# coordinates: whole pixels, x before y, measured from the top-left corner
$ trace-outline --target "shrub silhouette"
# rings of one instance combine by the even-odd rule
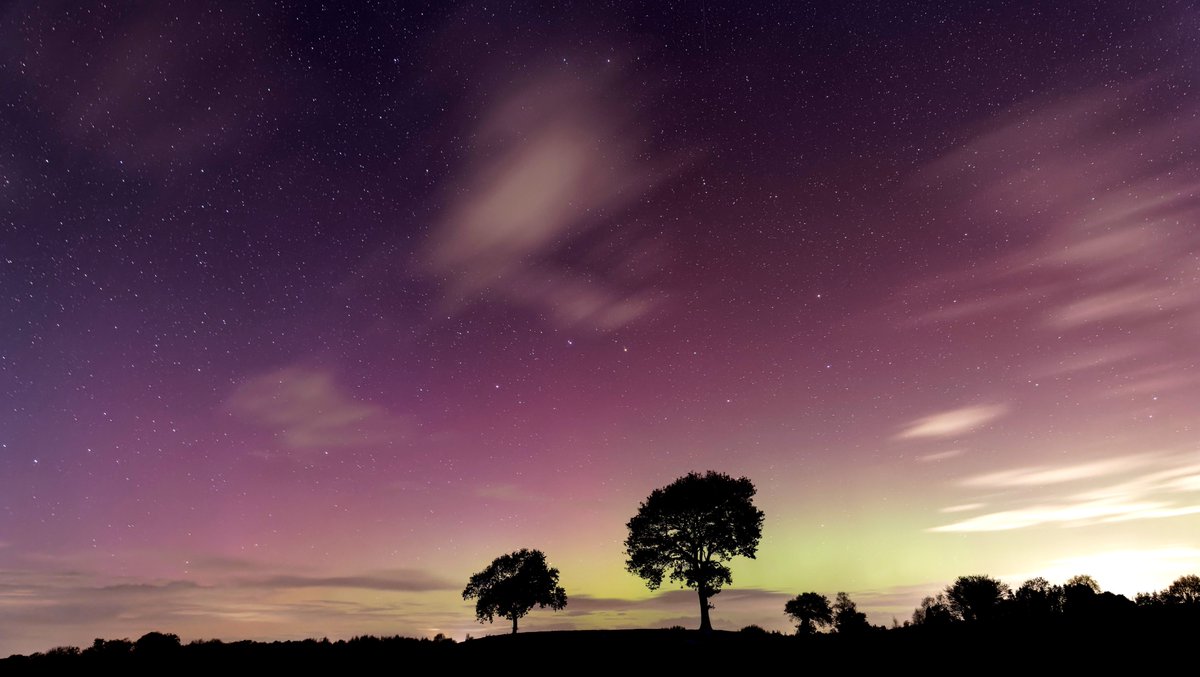
[[[838,592],[832,607],[833,615],[833,625],[836,632],[840,634],[860,634],[871,630],[872,626],[868,622],[864,613],[858,611],[856,605],[846,592]]]
[[[986,575],[969,575],[959,577],[945,592],[950,611],[957,620],[969,622],[978,621],[991,621],[998,617],[1001,603],[1006,599],[1009,589],[1007,585]]]
[[[96,638],[91,646],[84,650],[83,654],[106,660],[116,660],[128,658],[132,653],[134,646],[133,642],[127,639],[107,640],[100,638]]]
[[[935,596],[928,596],[923,599],[921,605],[913,612],[912,625],[923,626],[940,627],[948,625],[955,621],[955,616],[949,600],[943,592]]]
[[[1063,590],[1060,586],[1052,585],[1045,578],[1037,577],[1026,581],[1013,592],[1010,600],[1014,616],[1024,621],[1031,622],[1042,622],[1047,621],[1061,614],[1063,607]]]
[[[176,634],[156,632],[148,632],[139,638],[134,644],[134,655],[141,657],[158,658],[171,655],[181,647],[180,639]]]
[[[1200,605],[1200,576],[1194,575],[1186,575],[1177,579],[1165,590],[1160,595],[1164,602],[1170,604],[1193,605]]]
[[[834,622],[834,615],[828,598],[815,592],[806,592],[800,594],[785,604],[784,612],[797,624],[797,635],[810,635],[815,634],[818,628],[828,626]]]

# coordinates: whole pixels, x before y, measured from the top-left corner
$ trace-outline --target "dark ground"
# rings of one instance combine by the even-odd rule
[[[1139,673],[1176,664],[1186,673],[1200,629],[1192,624],[1135,626],[989,628],[985,626],[880,630],[856,637],[832,635],[797,637],[754,630],[701,632],[681,629],[537,632],[483,637],[462,642],[366,637],[345,641],[234,642],[156,643],[104,643],[77,653],[58,650],[0,660],[0,674],[163,674],[266,673],[395,674],[466,669],[495,673],[570,674],[605,672],[678,675],[682,669],[707,674],[748,671],[766,674],[823,671],[888,674],[995,674],[1133,670]]]

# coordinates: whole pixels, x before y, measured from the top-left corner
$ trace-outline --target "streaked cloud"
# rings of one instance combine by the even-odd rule
[[[333,449],[363,447],[400,440],[408,435],[412,426],[405,418],[391,414],[381,406],[356,399],[339,386],[330,371],[300,367],[289,367],[252,378],[240,385],[227,400],[226,407],[236,417],[270,433],[281,450],[301,454]]]
[[[1061,466],[1033,466],[979,475],[960,480],[960,486],[997,492],[1016,491],[1016,495],[990,493],[992,503],[1009,504],[1005,508],[928,529],[934,532],[965,532],[1004,531],[1043,526],[1075,527],[1140,520],[1173,518],[1200,513],[1200,465],[1189,455],[1138,454]],[[1081,484],[1102,479],[1106,481],[1092,486],[1079,486],[1071,493],[1062,493],[1060,485]],[[942,513],[956,512],[959,506],[941,509]]]
[[[646,161],[639,147],[640,126],[629,107],[614,103],[627,97],[613,95],[619,81],[578,74],[564,77],[561,73],[539,75],[476,117],[466,134],[481,151],[468,161],[453,198],[420,253],[417,268],[442,284],[444,307],[452,312],[479,300],[512,304],[536,312],[563,326],[584,326],[606,330],[619,328],[651,311],[661,300],[650,281],[661,263],[661,248],[644,233],[633,227],[614,228],[613,221],[627,205],[641,197],[667,173]]]
[[[1122,373],[1119,378],[1114,380],[1114,385],[1110,387],[1107,394],[1113,397],[1155,395],[1194,386],[1200,382],[1200,373],[1174,364],[1158,364],[1150,367],[1128,370]]]
[[[1067,354],[1056,356],[1052,361],[1048,361],[1032,371],[1032,375],[1039,378],[1050,378],[1073,375],[1078,373],[1115,366],[1137,357],[1153,351],[1156,344],[1151,341],[1123,341],[1100,347],[1077,350]]]
[[[1200,342],[1200,282],[1196,255],[1200,250],[1200,204],[1194,199],[1200,162],[1200,117],[1195,103],[1167,110],[1149,103],[1163,87],[1174,87],[1191,76],[1166,66],[1153,76],[1081,91],[1065,96],[1026,101],[998,115],[958,147],[927,165],[914,181],[923,189],[934,191],[953,219],[968,214],[973,222],[1012,236],[1002,253],[918,282],[904,294],[917,322],[967,327],[981,321],[1010,329],[1003,347],[1015,356],[1042,355],[1041,359],[1014,373],[1017,378],[1061,377],[1085,370],[1096,372],[1087,392],[1091,397],[1131,396],[1200,385],[1187,346]],[[1167,372],[1158,378],[1133,376],[1147,369]]]
[[[916,457],[917,461],[925,463],[941,461],[961,456],[965,453],[963,449],[952,449],[944,451],[926,454]]]
[[[148,583],[111,579],[103,583],[97,574],[62,574],[46,571],[0,571],[0,636],[4,651],[26,653],[48,649],[45,637],[54,637],[56,644],[87,646],[94,637],[135,638],[152,630],[179,634],[184,641],[202,638],[280,640],[313,637],[346,638],[360,634],[426,636],[442,632],[462,640],[464,636],[507,632],[506,626],[475,624],[469,603],[461,601],[461,584],[451,584],[433,572],[415,569],[315,577],[286,572],[254,579],[231,577],[223,574],[203,585],[187,580],[165,580]],[[696,593],[692,590],[668,590],[645,598],[599,597],[575,593],[569,588],[569,604],[563,612],[534,614],[522,620],[522,629],[638,628],[696,624]],[[713,622],[722,629],[736,629],[752,623],[771,629],[788,629],[780,609],[794,593],[756,588],[728,588],[714,600],[720,610]]]
[[[1104,500],[1032,506],[1027,508],[990,513],[951,524],[932,528],[933,532],[1003,531],[1050,524],[1057,524],[1061,526],[1082,526],[1104,522],[1112,522],[1171,517],[1200,513],[1200,504],[1175,507],[1160,501],[1126,502]]]
[[[1079,464],[1060,466],[1032,466],[969,477],[962,481],[964,486],[985,487],[1028,487],[1071,482],[1124,472],[1138,468],[1144,468],[1152,457],[1145,455],[1133,455]]]
[[[353,576],[334,576],[322,577],[291,575],[281,575],[260,579],[252,579],[238,582],[237,586],[269,589],[284,588],[288,589],[305,588],[343,588],[373,590],[414,592],[461,590],[462,586],[426,572],[415,570],[398,570],[395,571]]]
[[[460,599],[461,586],[452,586],[431,572],[412,570],[320,577],[281,573],[254,581],[220,577],[202,585],[191,580],[163,580],[148,583],[102,576],[95,573],[9,570],[0,572],[0,633],[4,652],[30,652],[48,649],[46,637],[53,637],[56,644],[88,645],[94,637],[135,638],[151,630],[177,633],[186,641],[202,638],[243,639],[298,639],[327,636],[334,638],[364,634],[430,636],[442,630],[461,635],[471,616]],[[431,600],[436,598],[438,611],[430,611]]]
[[[1077,300],[1066,302],[1060,307],[1050,312],[1047,319],[1051,327],[1066,329],[1082,326],[1087,324],[1161,313],[1191,304],[1193,300],[1180,294],[1176,288],[1164,285],[1139,285],[1127,285],[1114,290],[1093,294]]]
[[[967,503],[969,504],[964,504],[949,506],[940,509],[940,512],[945,513],[950,513],[967,512],[977,510],[983,508],[987,504],[981,503]]]
[[[894,437],[897,439],[930,438],[953,437],[967,433],[1005,414],[1008,408],[1003,405],[976,405],[946,411],[924,417],[907,424],[903,430]]]

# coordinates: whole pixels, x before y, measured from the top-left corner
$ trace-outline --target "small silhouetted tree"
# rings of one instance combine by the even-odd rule
[[[956,618],[963,621],[989,621],[996,618],[1001,604],[1007,596],[1009,589],[1007,585],[1000,581],[985,575],[960,576],[945,592],[951,610]]]
[[[1156,608],[1161,607],[1164,603],[1160,594],[1156,593],[1150,593],[1142,592],[1136,594],[1134,601],[1137,607]]]
[[[133,647],[135,655],[140,657],[159,658],[172,655],[182,647],[179,636],[172,633],[148,632],[137,639]]]
[[[88,656],[111,660],[126,658],[133,652],[134,643],[127,639],[107,640],[100,638],[96,638],[91,647],[84,649],[83,653]]]
[[[548,567],[545,554],[538,550],[521,549],[515,552],[498,557],[484,570],[473,575],[462,594],[464,600],[476,598],[476,615],[479,622],[493,622],[495,615],[512,621],[512,634],[518,631],[518,620],[535,607],[561,610],[568,604],[565,590],[559,586],[559,570]]]
[[[693,472],[676,480],[666,487],[655,489],[639,507],[637,514],[627,522],[628,536],[625,542],[627,570],[644,579],[650,589],[657,589],[666,577],[697,590],[701,616],[700,630],[708,631],[712,628],[709,614],[711,598],[720,592],[723,586],[732,582],[731,571],[725,563],[735,556],[754,558],[761,535],[764,515],[752,502],[756,487],[748,480],[710,471],[703,475]]]
[[[845,592],[838,592],[832,607],[833,615],[833,623],[835,631],[840,634],[860,634],[870,630],[871,626],[867,620],[865,614],[858,611],[856,605]]]
[[[1017,615],[1027,621],[1038,620],[1047,620],[1061,613],[1063,604],[1063,592],[1061,587],[1050,584],[1045,578],[1037,577],[1026,581],[1013,592],[1011,601]]]
[[[1087,590],[1094,594],[1102,593],[1102,589],[1094,577],[1084,574],[1076,575],[1067,580],[1063,587],[1066,589],[1075,588],[1079,590]]]
[[[1101,587],[1095,579],[1088,575],[1076,575],[1067,580],[1063,587],[1063,605],[1064,613],[1072,615],[1085,615],[1093,613],[1096,603],[1096,598],[1101,592]]]
[[[943,592],[937,595],[925,597],[918,608],[913,611],[912,624],[918,626],[925,626],[938,627],[948,625],[954,622],[955,618],[949,600]]]
[[[833,610],[827,597],[815,592],[806,592],[800,594],[785,604],[784,612],[797,624],[797,635],[813,635],[819,627],[827,626],[834,622]]]
[[[1177,579],[1165,590],[1159,596],[1164,603],[1183,605],[1200,605],[1200,576],[1194,575],[1186,575]]]

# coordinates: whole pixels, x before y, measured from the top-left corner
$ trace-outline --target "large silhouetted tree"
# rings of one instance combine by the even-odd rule
[[[625,544],[627,556],[626,569],[646,580],[649,589],[658,589],[665,577],[696,589],[699,597],[702,630],[711,630],[710,599],[732,581],[730,568],[724,564],[737,555],[754,558],[761,535],[764,515],[752,502],[756,487],[748,480],[710,471],[703,475],[693,472],[676,480],[666,487],[655,489],[639,507],[637,514],[627,523],[628,535]]]
[[[988,621],[995,618],[1002,602],[1007,597],[1009,589],[1007,585],[1000,581],[985,575],[960,576],[945,592],[951,610],[958,619],[965,621]]]
[[[833,612],[828,598],[815,592],[806,592],[800,594],[785,604],[784,611],[797,625],[797,635],[813,635],[820,626],[826,626],[834,622]]]
[[[495,616],[512,620],[512,633],[517,633],[519,619],[535,607],[559,610],[565,607],[567,599],[564,589],[558,585],[559,570],[548,567],[544,553],[538,550],[521,549],[515,552],[498,557],[486,569],[473,575],[462,594],[463,599],[476,599],[476,617],[481,622],[492,622]]]

